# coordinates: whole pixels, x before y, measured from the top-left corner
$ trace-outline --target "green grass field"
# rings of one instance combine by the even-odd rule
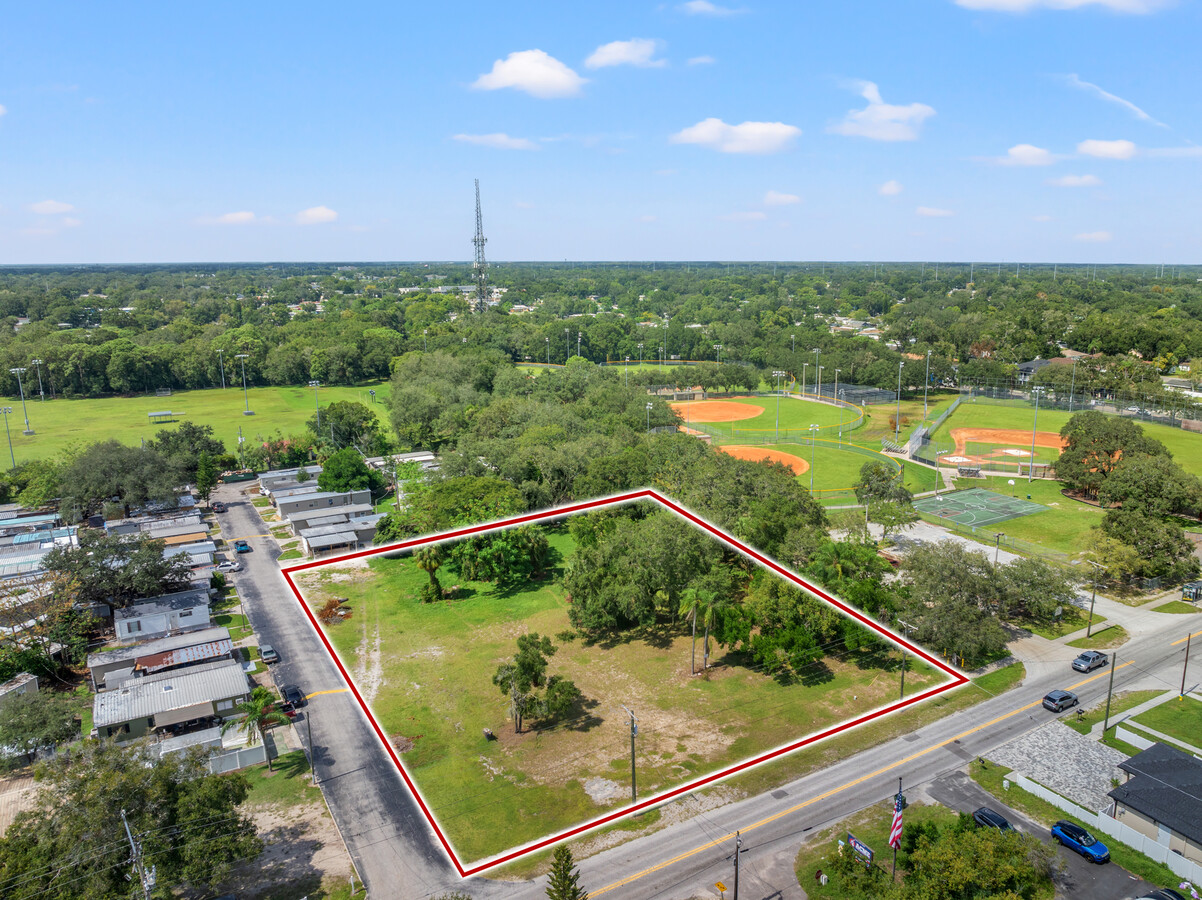
[[[954,428],[992,428],[1022,430],[1029,436],[1035,420],[1033,406],[1009,406],[969,400],[961,404],[958,408],[932,437],[938,449],[945,449],[951,446],[950,430]],[[1186,470],[1202,476],[1202,435],[1163,425],[1138,422],[1146,435],[1163,443],[1173,455],[1174,460]],[[1039,432],[1058,433],[1072,416],[1067,410],[1050,410],[1040,409],[1037,428]],[[1045,452],[1047,459],[1054,459],[1057,454]],[[1037,447],[1037,459],[1043,457]]]
[[[755,672],[715,647],[709,676],[690,676],[691,641],[683,625],[660,628],[639,636],[591,645],[555,637],[569,629],[565,591],[554,578],[509,589],[474,583],[461,584],[460,600],[422,605],[414,597],[427,576],[409,560],[380,560],[360,569],[323,569],[301,578],[309,602],[319,606],[326,595],[349,596],[354,617],[327,632],[389,735],[404,748],[404,761],[463,859],[476,859],[588,819],[625,803],[630,795],[628,720],[619,703],[633,708],[639,717],[638,784],[641,797],[784,743],[895,698],[898,688],[897,658],[858,654],[847,662],[829,658],[806,682],[787,684]],[[560,726],[515,735],[504,696],[490,681],[498,665],[515,652],[515,638],[528,630],[551,636],[558,648],[548,672],[571,678],[583,692],[584,699]],[[907,691],[938,682],[942,676],[926,666],[907,670]],[[557,565],[572,551],[572,541],[565,529],[550,533]],[[586,779],[602,779],[613,795],[595,802],[585,790]],[[451,586],[455,575],[446,566],[439,573],[444,586]],[[499,740],[485,741],[481,729],[488,727]]]
[[[1066,643],[1066,646],[1081,649],[1110,649],[1121,646],[1129,639],[1128,633],[1119,625],[1112,625],[1098,630],[1093,630],[1092,635],[1088,637],[1083,636]]]
[[[814,446],[785,443],[768,445],[771,449],[794,455],[802,459],[808,464],[812,460],[813,487],[816,494],[821,491],[849,490],[858,482],[860,471],[863,465],[872,461],[869,457],[847,450],[841,450],[835,441],[818,441]],[[798,476],[798,481],[809,489],[811,482],[811,471]]]
[[[865,407],[866,415],[865,425],[853,433],[854,441],[879,449],[881,439],[895,440],[895,429],[892,423],[899,409],[895,402]],[[909,438],[923,423],[923,402],[921,398],[916,400],[902,400],[900,405],[901,417],[901,427],[897,431],[900,443],[905,443]],[[930,393],[927,399],[927,421],[934,421],[959,395],[952,393],[942,394]]]
[[[1133,708],[1163,693],[1160,689],[1122,692],[1115,694],[1110,703],[1110,716],[1113,720],[1121,713]],[[1067,725],[1082,734],[1088,734],[1094,725],[1104,720],[1106,713],[1106,702],[1102,700],[1088,711],[1062,719],[1063,724]]]
[[[775,435],[778,431],[777,407],[779,402],[779,433],[791,432],[808,432],[809,426],[815,424],[821,426],[823,437],[833,437],[838,433],[840,422],[847,428],[857,416],[853,411],[818,402],[782,396],[771,397],[723,398],[718,402],[729,402],[763,409],[755,417],[732,422],[705,422],[707,428],[738,441],[739,434],[749,434],[761,439],[766,435]],[[694,407],[694,401],[673,404],[685,425],[692,425],[691,411]]]
[[[1202,746],[1202,703],[1190,697],[1186,697],[1161,704],[1134,717],[1134,721],[1196,747]]]
[[[215,436],[223,441],[228,452],[236,454],[239,426],[248,442],[273,435],[277,430],[285,435],[301,430],[315,411],[314,389],[307,387],[274,387],[250,388],[247,393],[253,416],[244,416],[243,391],[231,385],[227,390],[215,389],[177,392],[168,397],[146,396],[27,401],[30,423],[35,435],[24,436],[20,400],[10,398],[7,402],[15,411],[8,417],[14,456],[19,463],[54,455],[71,445],[113,439],[132,445],[154,437],[160,429],[173,429],[175,424],[149,425],[148,413],[167,410],[182,411],[175,419],[213,426]],[[389,429],[386,406],[389,384],[384,382],[353,387],[321,386],[316,400],[323,406],[337,400],[353,400],[372,406],[368,389],[376,389],[375,408],[382,424]]]

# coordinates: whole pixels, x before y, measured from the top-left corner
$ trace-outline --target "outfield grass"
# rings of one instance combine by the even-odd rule
[[[1058,820],[1065,819],[1087,828],[1085,823],[1038,797],[1012,783],[1007,790],[1001,784],[1011,770],[993,763],[984,768],[975,761],[969,764],[969,775],[987,791],[1011,807],[1048,827]],[[1099,834],[1099,838],[1110,851],[1112,863],[1160,887],[1175,887],[1181,879],[1169,868],[1117,841],[1109,835]]]
[[[1202,703],[1189,696],[1173,701],[1169,701],[1135,716],[1133,721],[1163,733],[1178,740],[1196,747],[1202,745]]]
[[[785,443],[766,445],[771,449],[794,455],[802,459],[808,464],[813,458],[813,488],[815,492],[827,490],[850,490],[859,480],[861,467],[872,460],[859,453],[840,449],[837,443],[832,441],[825,442],[819,441],[813,446]],[[808,489],[811,484],[811,471],[796,477]],[[886,457],[879,457],[884,462],[890,462]]]
[[[865,407],[866,418],[865,425],[853,433],[856,442],[878,449],[882,439],[893,441],[895,437],[895,429],[891,419],[898,413],[898,406],[895,402]],[[900,406],[902,425],[897,431],[900,443],[905,443],[909,438],[923,423],[923,400],[902,400]],[[956,399],[958,393],[930,393],[927,402],[927,422],[933,421]]]
[[[237,454],[239,426],[248,442],[268,437],[278,431],[285,435],[302,430],[315,411],[314,389],[307,387],[272,387],[250,388],[247,393],[253,416],[244,416],[243,392],[231,384],[230,388],[174,392],[169,398],[145,395],[91,399],[57,399],[44,402],[27,401],[30,423],[36,434],[23,436],[19,398],[6,401],[16,412],[9,416],[13,450],[18,463],[55,455],[71,445],[113,439],[135,446],[143,439],[152,439],[162,429],[172,430],[177,424],[150,425],[147,413],[165,410],[182,411],[176,420],[212,425],[216,437],[223,441],[228,452]],[[388,382],[376,382],[355,387],[320,386],[317,399],[324,406],[336,400],[354,400],[372,407],[369,388],[376,389],[375,409],[383,425],[389,428],[385,403],[389,389]]]
[[[821,437],[833,439],[837,436],[840,422],[847,428],[855,419],[858,413],[834,405],[784,396],[765,397],[722,398],[716,401],[687,401],[674,404],[683,424],[691,426],[694,402],[729,402],[760,409],[756,416],[732,422],[703,422],[706,428],[723,435],[729,435],[736,443],[740,435],[749,435],[761,440],[768,436],[789,432],[808,432],[809,426],[815,424],[822,426]],[[777,413],[779,399],[779,430]]]
[[[314,606],[331,594],[349,597],[355,618],[327,632],[359,684],[382,684],[371,705],[390,737],[402,742],[405,763],[463,859],[476,859],[588,819],[626,803],[630,795],[629,726],[623,702],[639,715],[638,786],[641,797],[790,741],[893,699],[898,691],[897,657],[857,653],[845,660],[829,658],[801,683],[786,684],[761,674],[715,647],[709,676],[690,676],[690,637],[680,625],[592,645],[556,637],[569,629],[563,587],[553,578],[507,590],[481,583],[462,583],[460,600],[422,605],[414,597],[427,576],[408,559],[380,560],[361,570],[321,570],[301,578]],[[498,665],[514,653],[516,637],[528,630],[551,636],[558,648],[548,672],[573,679],[584,699],[560,726],[514,734],[505,696],[490,680]],[[941,681],[940,673],[909,662],[907,692]],[[572,551],[572,541],[566,530],[553,530],[550,539],[559,563]],[[596,803],[583,788],[588,778],[605,779],[613,797]],[[455,575],[445,567],[439,573],[443,586],[451,587]],[[486,742],[481,729],[489,728],[499,739]],[[384,641],[380,653],[372,655],[377,634]]]

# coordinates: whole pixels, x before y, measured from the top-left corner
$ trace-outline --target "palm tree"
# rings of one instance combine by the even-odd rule
[[[442,562],[442,554],[441,547],[435,544],[424,547],[416,551],[414,555],[417,566],[428,574],[430,581],[428,590],[431,597],[442,597],[441,585],[436,573]]]
[[[683,592],[678,614],[690,618],[692,626],[692,642],[691,675],[695,675],[695,664],[696,630],[698,614],[702,610],[703,604],[698,589],[690,587]]]
[[[234,727],[246,733],[248,737],[248,745],[253,746],[258,739],[265,741],[266,731],[270,726],[287,724],[289,720],[285,715],[275,710],[276,697],[266,687],[256,686],[252,692],[250,698],[236,707],[235,712],[243,715],[239,718],[227,720],[221,727],[222,734]],[[267,753],[269,771],[273,771],[272,757]]]

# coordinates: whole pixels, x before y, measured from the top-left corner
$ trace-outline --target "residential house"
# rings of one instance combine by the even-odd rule
[[[341,511],[336,508],[360,504],[371,504],[370,490],[331,492],[320,491],[277,500],[276,506],[281,518],[289,519],[294,513],[319,510]]]
[[[1202,759],[1162,743],[1158,743],[1119,764],[1128,779],[1108,794],[1114,802],[1112,817],[1191,861],[1202,864]]]
[[[8,681],[0,685],[0,705],[13,697],[26,694],[37,694],[39,689],[38,680],[36,676],[29,673],[20,673]]]
[[[99,691],[112,689],[133,678],[140,677],[160,671],[193,665],[231,656],[233,645],[228,628],[215,626],[88,654],[87,665],[94,690]]]
[[[1048,365],[1050,361],[1041,358],[1037,358],[1030,361],[1018,364],[1017,369],[1017,379],[1019,383],[1026,384],[1030,382],[1037,371]]]
[[[192,631],[211,626],[208,588],[193,588],[188,590],[138,601],[127,607],[113,611],[114,629],[118,640],[140,639],[162,636],[175,631]]]
[[[116,689],[99,693],[94,698],[93,720],[95,732],[99,737],[114,737],[118,740],[131,740],[175,726],[185,726],[190,723],[208,724],[212,718],[231,715],[239,704],[249,699],[251,688],[240,663],[236,660],[226,659],[177,670],[161,672],[129,680]]]

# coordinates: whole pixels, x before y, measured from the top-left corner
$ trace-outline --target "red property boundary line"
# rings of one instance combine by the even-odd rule
[[[296,600],[337,667],[373,729],[460,875],[466,878],[674,798],[913,705],[968,683],[968,677],[913,643],[896,634],[819,587],[807,581],[683,507],[650,488],[425,536],[341,556],[284,567],[281,571]],[[846,616],[872,630],[950,676],[952,680],[853,719],[654,796],[601,817],[465,868],[357,687],[295,583],[293,574],[352,560],[361,559],[523,525],[643,500],[653,501],[755,562],[769,569],[827,603]]]

